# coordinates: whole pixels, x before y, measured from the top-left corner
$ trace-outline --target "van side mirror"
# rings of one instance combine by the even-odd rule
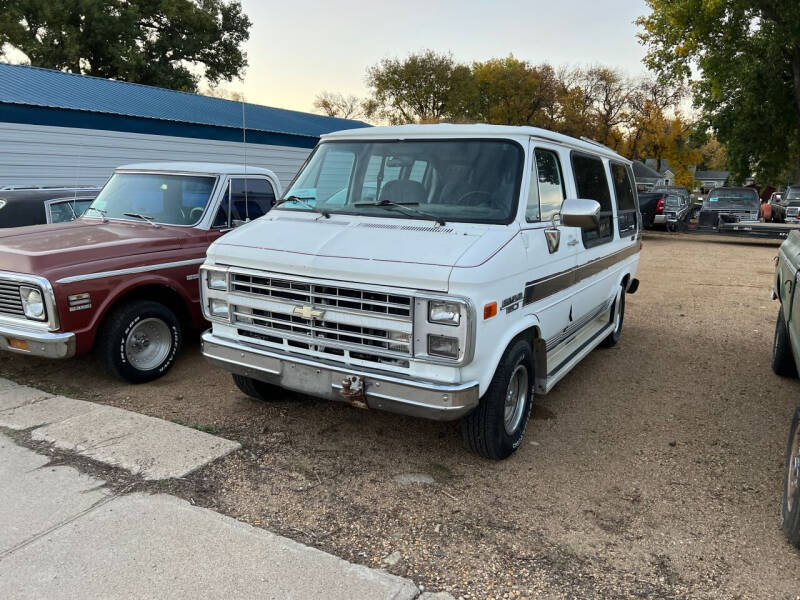
[[[568,198],[563,201],[560,213],[561,221],[563,225],[573,227],[578,227],[585,230],[590,229],[595,229],[599,224],[599,213],[601,208],[599,203],[594,200]]]

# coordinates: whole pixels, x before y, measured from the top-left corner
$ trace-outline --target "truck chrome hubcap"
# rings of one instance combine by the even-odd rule
[[[127,336],[125,343],[126,356],[130,364],[135,368],[141,370],[151,370],[162,364],[170,352],[172,341],[170,330],[167,324],[158,318],[149,318],[141,321],[134,326]]]
[[[528,372],[526,367],[520,364],[516,366],[512,374],[506,391],[504,411],[504,422],[505,430],[508,435],[513,435],[519,426],[527,403],[528,387]]]
[[[793,507],[795,494],[800,480],[800,426],[794,432],[789,458],[789,462],[787,471],[787,509],[790,513]]]
[[[619,331],[621,319],[621,310],[622,292],[623,291],[619,290],[615,301],[614,314],[614,331],[615,333]]]

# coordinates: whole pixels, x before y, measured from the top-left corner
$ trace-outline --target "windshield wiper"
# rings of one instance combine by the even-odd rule
[[[315,197],[299,197],[294,195],[290,195],[276,203],[275,207],[276,207],[288,202],[296,202],[308,208],[312,211],[321,214],[325,218],[330,218],[330,214],[328,211],[319,208],[308,203],[308,200],[315,200]]]
[[[154,218],[150,216],[138,213],[128,212],[124,212],[123,216],[135,217],[144,220],[152,225],[158,229],[158,225],[154,222]]]
[[[377,202],[357,202],[353,204],[355,207],[368,206],[379,207],[389,209],[393,208],[402,210],[407,214],[422,216],[431,219],[438,225],[442,226],[446,225],[445,220],[441,217],[413,208],[408,208],[411,206],[418,206],[420,202],[395,202],[387,200],[381,200]]]
[[[84,216],[89,210],[93,210],[99,213],[100,213],[101,217],[104,221],[105,223],[107,211],[105,210],[99,209],[92,206],[89,206],[84,212]]]

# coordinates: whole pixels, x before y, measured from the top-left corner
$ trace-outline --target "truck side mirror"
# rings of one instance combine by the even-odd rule
[[[573,227],[578,227],[584,230],[588,230],[597,228],[599,224],[599,213],[601,208],[599,203],[595,200],[567,198],[563,201],[560,213],[562,225]]]

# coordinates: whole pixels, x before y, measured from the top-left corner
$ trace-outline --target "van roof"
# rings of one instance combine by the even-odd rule
[[[578,139],[541,128],[525,126],[514,126],[479,124],[433,124],[431,125],[415,125],[387,126],[346,130],[335,132],[321,136],[322,141],[383,139],[426,138],[451,138],[455,137],[474,138],[501,138],[514,139],[521,142],[528,138],[533,137],[567,146],[571,148],[599,155],[621,161],[627,164],[632,164],[630,160],[601,144],[587,139]]]

